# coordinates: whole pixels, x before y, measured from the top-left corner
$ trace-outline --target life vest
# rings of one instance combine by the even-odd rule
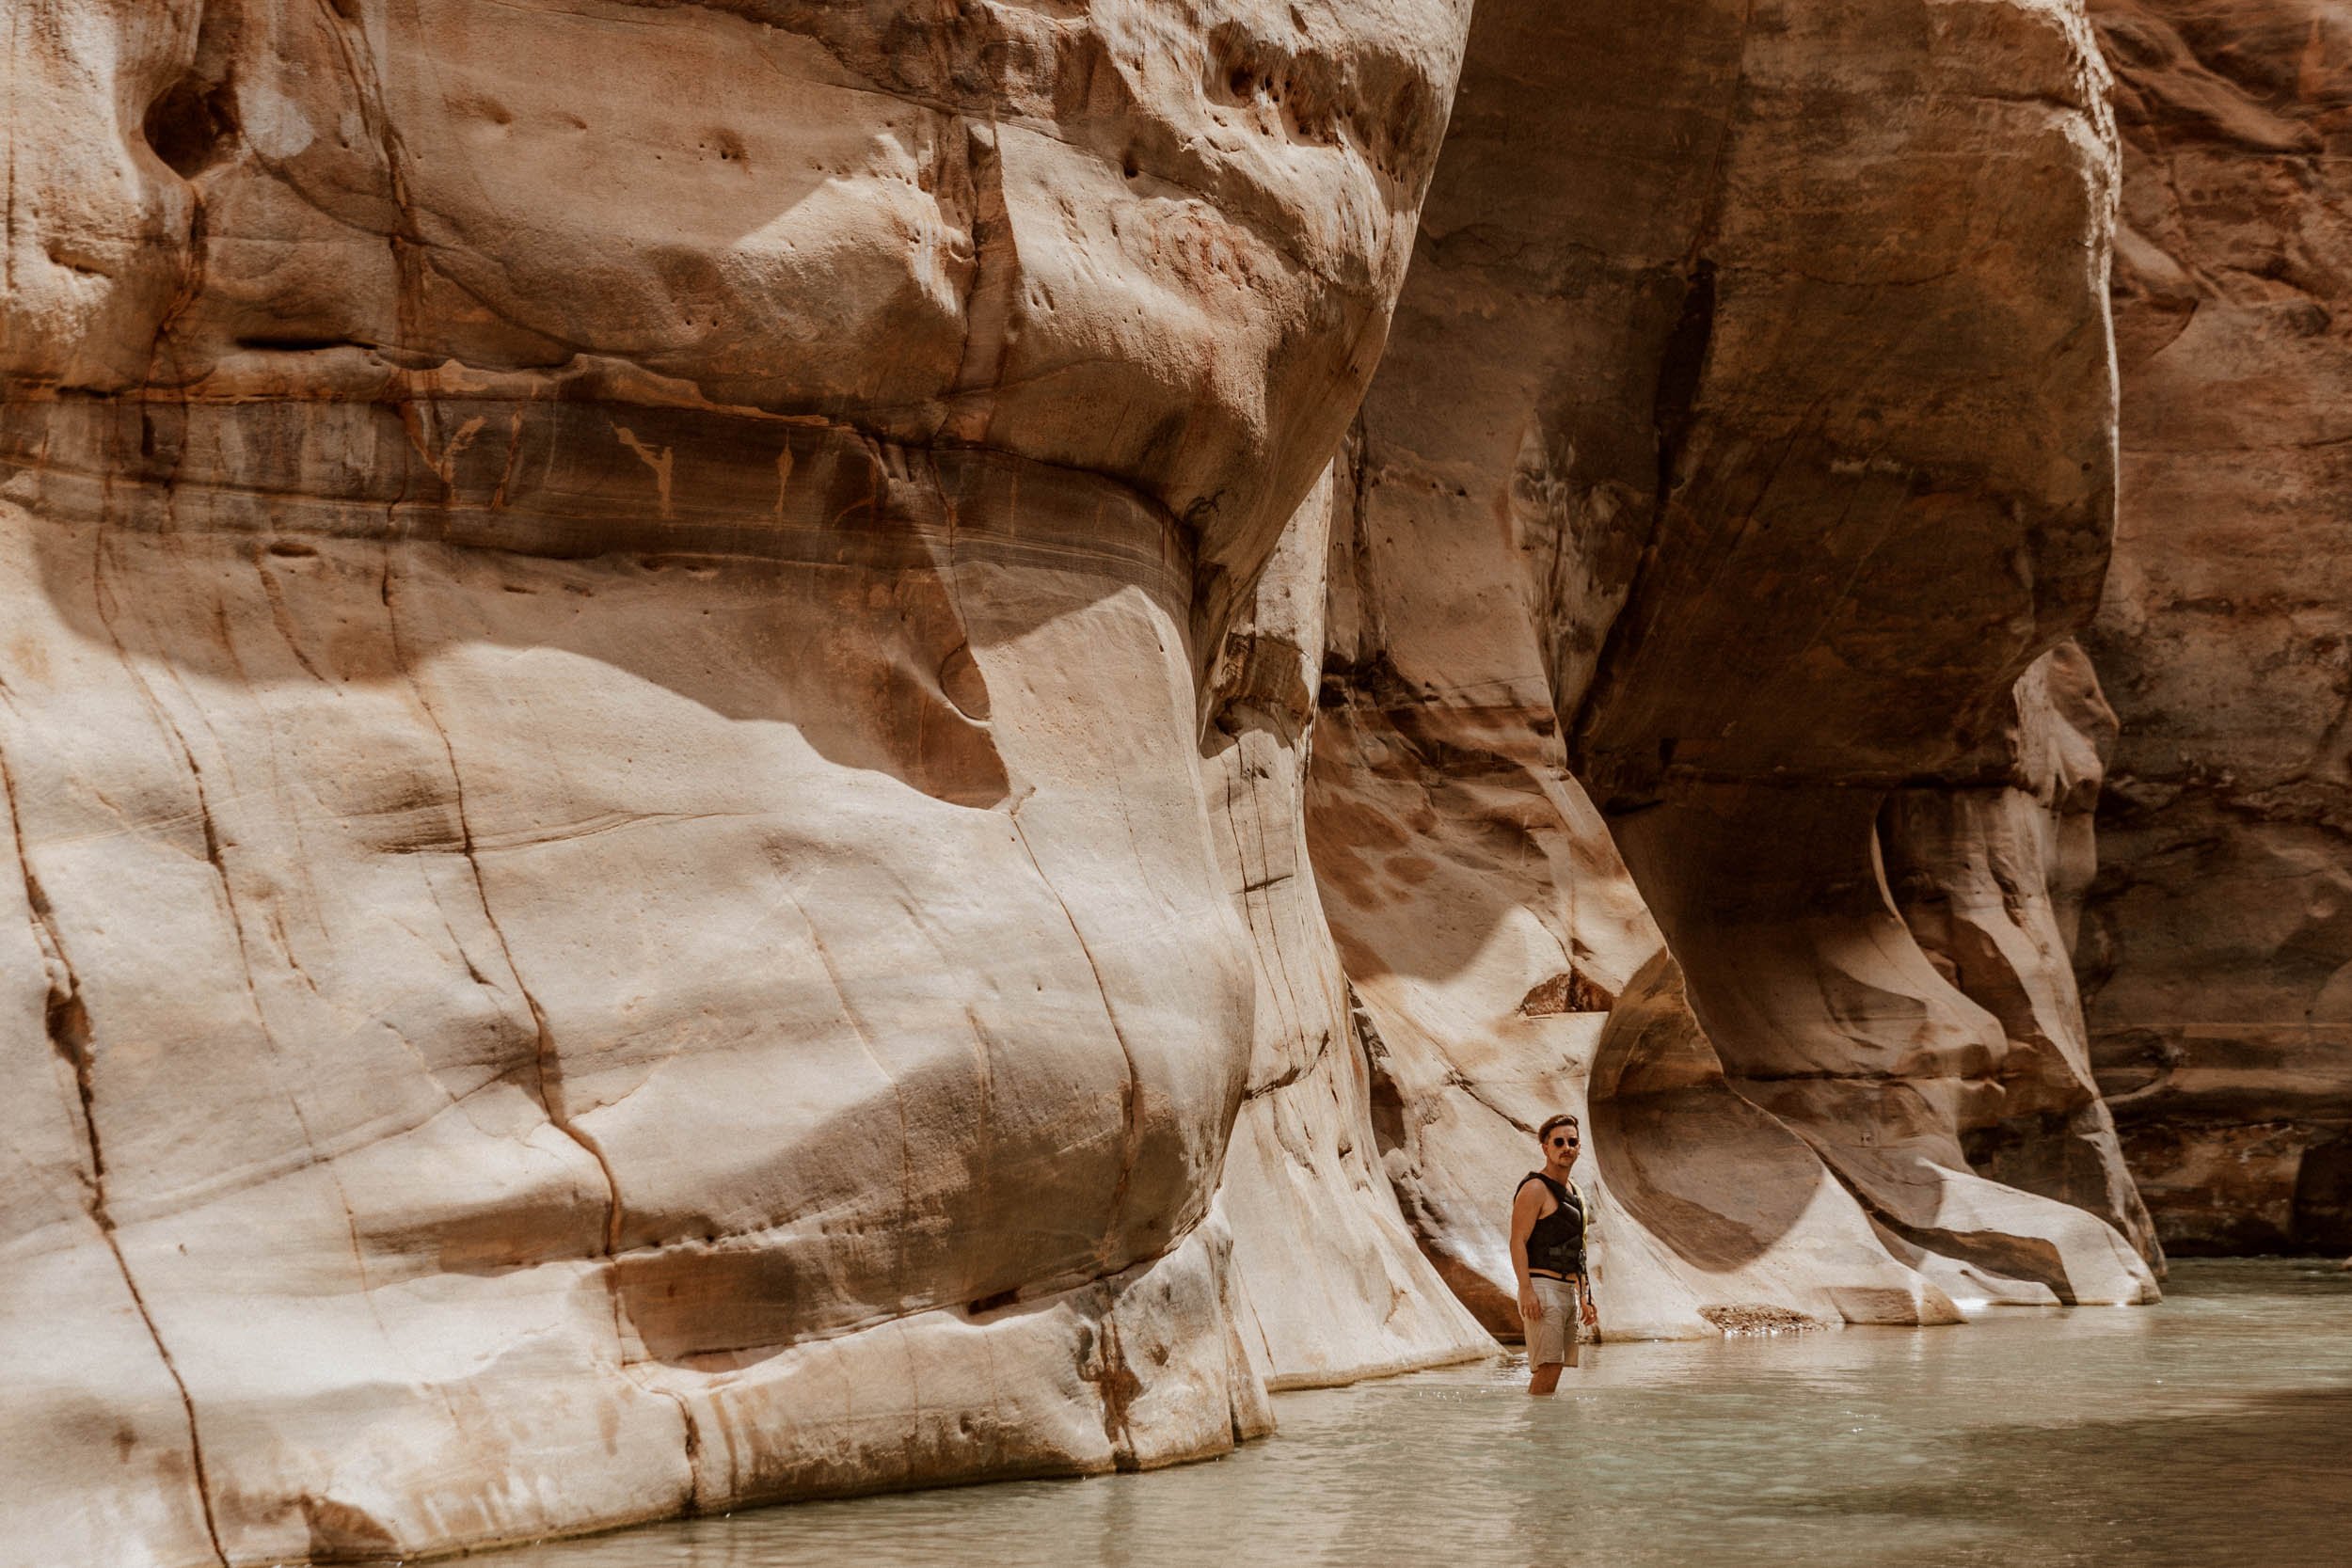
[[[1541,1181],[1555,1198],[1558,1207],[1536,1221],[1528,1238],[1527,1252],[1531,1270],[1547,1272],[1565,1277],[1584,1275],[1586,1217],[1583,1200],[1572,1182],[1564,1185],[1541,1172],[1531,1172],[1521,1182],[1522,1189],[1528,1180]]]

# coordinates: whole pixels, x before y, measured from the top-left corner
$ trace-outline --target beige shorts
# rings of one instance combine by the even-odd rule
[[[1540,1317],[1524,1324],[1526,1344],[1531,1366],[1577,1364],[1581,1301],[1580,1282],[1532,1275],[1529,1282],[1542,1309]]]

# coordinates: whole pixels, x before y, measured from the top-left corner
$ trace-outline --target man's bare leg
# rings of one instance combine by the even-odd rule
[[[1556,1388],[1563,1368],[1562,1363],[1547,1363],[1534,1367],[1528,1390],[1530,1396],[1545,1396],[1552,1394]]]

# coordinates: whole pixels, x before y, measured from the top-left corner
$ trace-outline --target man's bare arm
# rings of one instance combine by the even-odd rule
[[[1597,1281],[1598,1264],[1598,1247],[1594,1233],[1597,1217],[1597,1208],[1591,1199],[1587,1197],[1585,1206],[1586,1232],[1586,1270],[1582,1288],[1579,1293],[1581,1300],[1581,1321],[1588,1325],[1597,1327],[1597,1311],[1594,1297],[1594,1289]]]
[[[1530,1180],[1522,1183],[1514,1200],[1510,1227],[1510,1254],[1516,1278],[1519,1308],[1523,1322],[1532,1322],[1541,1316],[1541,1304],[1533,1292],[1527,1248],[1534,1226],[1542,1216],[1545,1194],[1539,1183]]]

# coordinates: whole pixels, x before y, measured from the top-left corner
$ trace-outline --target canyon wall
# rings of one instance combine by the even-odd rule
[[[2080,877],[2080,825],[2098,763],[2062,739],[2052,650],[2091,613],[2114,498],[2113,389],[2104,289],[2116,164],[2102,69],[2081,17],[2056,7],[1866,5],[1839,10],[1688,1],[1663,21],[1649,8],[1482,8],[1391,345],[1365,408],[1354,552],[1333,571],[1335,704],[1325,715],[1309,829],[1335,931],[1397,1075],[1405,1203],[1474,1301],[1506,1278],[1489,1193],[1525,1151],[1452,1130],[1591,1103],[1614,1269],[1633,1273],[1633,1236],[1655,1229],[1658,1267],[1601,1292],[1645,1332],[1696,1331],[1707,1310],[1764,1304],[1831,1318],[1914,1317],[1943,1299],[2129,1301],[2153,1296],[2147,1227],[2092,1082],[2057,907]],[[1661,927],[1679,975],[1646,966]],[[1994,1171],[1987,1148],[2032,1144]]]
[[[1268,1392],[1488,1354],[1513,1323],[1499,1213],[1545,1114],[1585,1116],[1607,1335],[1700,1335],[1739,1321],[1953,1323],[1957,1303],[2150,1300],[2148,1230],[2097,1098],[2066,958],[2106,710],[2073,647],[2103,570],[2116,475],[2106,280],[2116,150],[2083,17],[2053,0],[1616,4],[962,4],[935,10],[789,0],[24,0],[7,35],[8,287],[0,325],[0,752],[7,1171],[0,1193],[0,1562],[248,1563],[411,1555],[794,1497],[1196,1459],[1270,1429]]]
[[[1223,795],[1211,800],[1229,885],[1252,935],[1257,982],[1248,1082],[1224,1170],[1218,1202],[1233,1228],[1235,1271],[1248,1287],[1259,1369],[1270,1388],[1325,1384],[1490,1353],[1494,1341],[1437,1275],[1397,1205],[1379,1132],[1367,1027],[1349,980],[1358,958],[1336,945],[1318,871],[1331,850],[1310,840],[1311,760],[1329,749],[1316,720],[1326,678],[1327,567],[1336,512],[1344,530],[1354,488],[1327,475],[1279,542],[1247,611],[1237,616],[1214,675],[1204,746]]]
[[[2352,7],[2317,0],[2100,0],[2091,8],[2116,73],[2126,171],[2114,291],[2122,399],[2123,499],[2108,594],[2088,641],[2122,725],[2098,821],[2100,874],[2090,898],[2081,965],[2093,1049],[2135,1170],[2169,1247],[2185,1251],[2352,1251],[2352,566],[2343,499],[2352,484],[2352,341],[2343,311],[2352,296],[2352,185],[2344,173],[2352,123]]]
[[[8,780],[8,1216],[0,1300],[7,1560],[188,1563],[413,1554],[798,1495],[1195,1458],[1265,1428],[1263,1339],[1211,1204],[1250,1069],[1260,956],[1229,881],[1227,783],[1202,752],[1204,667],[1327,461],[1376,358],[1442,129],[1464,17],[1450,0],[1345,9],[973,7],[914,24],[882,6],[35,1],[9,12],[0,753]],[[1431,1327],[1380,1357],[1343,1343],[1336,1376],[1463,1352],[1466,1323],[1407,1245]]]

